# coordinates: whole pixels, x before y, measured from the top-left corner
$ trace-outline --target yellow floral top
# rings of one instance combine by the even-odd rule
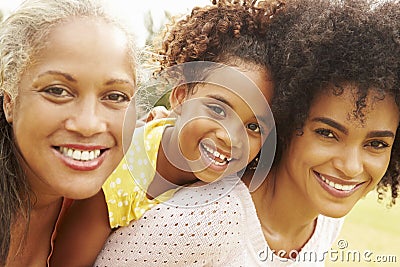
[[[170,125],[174,125],[176,119],[166,118],[152,121],[141,127],[136,129],[130,146],[124,157],[114,171],[108,178],[102,187],[108,207],[110,227],[114,228],[120,226],[126,226],[133,220],[139,219],[146,211],[154,206],[171,198],[176,190],[170,190],[151,200],[146,197],[146,192],[155,175],[158,150],[160,146],[162,136],[166,126]]]

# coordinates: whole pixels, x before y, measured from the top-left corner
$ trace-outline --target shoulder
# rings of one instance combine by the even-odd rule
[[[243,209],[248,200],[243,197],[243,192],[248,191],[245,185],[239,180],[232,176],[224,178],[220,181],[208,184],[199,182],[189,187],[184,187],[177,191],[171,199],[158,205],[146,213],[143,219],[140,223],[148,224],[147,218],[152,222],[157,222],[166,220],[169,223],[164,224],[167,230],[170,225],[173,222],[175,226],[182,224],[180,230],[185,231],[191,231],[193,226],[200,226],[217,230],[221,230],[234,227],[240,224],[240,220],[245,213]]]
[[[340,231],[342,226],[344,222],[344,218],[336,218],[328,217],[323,215],[319,215],[318,218],[319,229],[323,230],[322,232],[335,234]]]
[[[174,197],[165,203],[166,205],[157,207],[154,209],[171,209],[179,210],[186,213],[201,215],[207,213],[212,218],[216,220],[225,219],[232,217],[236,220],[241,216],[246,214],[246,209],[249,204],[252,204],[251,196],[247,188],[237,175],[230,175],[216,182],[207,184],[203,182],[198,182],[188,187],[183,187],[175,193]]]
[[[174,126],[177,119],[173,118],[162,118],[160,119],[156,119],[147,123],[142,127],[140,128],[143,128],[143,133],[146,139],[151,139],[155,138],[156,139],[160,139],[162,134],[167,126]]]
[[[342,227],[345,218],[333,218],[322,215],[319,215],[317,219],[317,225],[315,231],[313,235],[308,243],[310,249],[314,249],[319,248],[319,251],[324,251],[329,250],[334,242],[338,237]]]
[[[122,258],[126,262],[146,265],[145,262],[166,261],[168,264],[182,266],[196,263],[209,264],[222,267],[221,262],[238,255],[243,247],[246,232],[243,226],[245,222],[244,201],[241,194],[248,188],[240,181],[232,179],[209,184],[198,183],[193,186],[182,188],[167,202],[159,204],[144,214],[140,220],[132,222],[129,226],[118,229],[110,236],[98,258],[100,262],[110,259]]]

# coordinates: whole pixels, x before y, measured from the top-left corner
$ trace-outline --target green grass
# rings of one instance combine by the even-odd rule
[[[344,225],[340,235],[337,241],[333,246],[332,251],[338,251],[338,254],[332,254],[336,261],[326,260],[326,267],[342,267],[347,266],[351,267],[356,266],[362,267],[385,266],[391,267],[400,266],[400,200],[395,206],[388,208],[382,203],[378,203],[376,192],[370,194],[365,198],[360,200],[350,213],[346,217]],[[338,249],[338,242],[344,242],[338,240],[345,240],[347,243],[347,248],[343,249]],[[392,256],[385,258],[393,262],[379,262],[379,256]],[[369,255],[370,263],[364,260],[362,255]],[[352,255],[361,255],[359,262],[357,257]]]

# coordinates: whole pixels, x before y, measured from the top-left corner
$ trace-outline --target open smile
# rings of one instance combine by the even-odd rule
[[[203,152],[202,154],[209,160],[211,164],[213,164],[217,166],[224,166],[228,165],[231,160],[232,162],[232,157],[229,156],[224,153],[220,152],[219,152],[206,144],[202,143],[201,142],[200,146]]]
[[[345,197],[350,195],[360,187],[365,182],[357,182],[359,183],[352,182],[338,181],[338,179],[326,175],[322,175],[322,174],[315,171],[313,171],[317,178],[317,180],[325,190],[329,192],[331,194],[337,197]]]
[[[103,151],[99,149],[89,150],[82,150],[65,147],[59,146],[61,147],[57,147],[58,151],[68,158],[71,158],[75,160],[82,161],[88,161],[93,160],[97,158],[101,155],[104,150]]]
[[[56,155],[65,165],[74,170],[81,171],[91,171],[96,169],[100,167],[104,161],[107,154],[108,154],[109,148],[103,148],[90,146],[79,148],[76,146],[53,146],[54,150],[56,151]]]

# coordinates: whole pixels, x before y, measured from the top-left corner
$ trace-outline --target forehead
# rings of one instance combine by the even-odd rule
[[[225,66],[223,67],[219,67],[215,69],[209,74],[205,80],[206,84],[214,85],[215,87],[224,88],[224,90],[237,95],[250,106],[256,105],[257,106],[267,105],[271,102],[273,95],[273,83],[265,69],[258,67],[251,66],[251,67],[244,66],[236,67]]]
[[[385,124],[397,127],[399,120],[399,109],[393,96],[379,92],[373,89],[369,90],[366,96],[361,96],[355,86],[348,85],[343,87],[343,91],[339,94],[335,93],[332,88],[328,88],[315,97],[310,106],[309,118],[321,116],[329,117],[345,124],[351,124],[363,127],[373,126],[377,126]]]
[[[128,47],[128,40],[126,34],[116,26],[100,18],[87,18],[73,17],[68,20],[53,26],[46,37],[46,40],[42,40],[39,46],[40,49],[36,56],[40,59],[43,55],[50,54],[54,51],[61,52],[61,56],[70,54],[71,55],[75,55],[79,54],[94,58],[102,56],[118,50],[125,53],[127,57]]]
[[[129,53],[128,38],[125,33],[116,26],[100,18],[72,18],[67,21],[61,23],[51,28],[45,42],[40,43],[40,48],[33,56],[33,64],[29,66],[28,70],[36,70],[40,72],[48,70],[56,70],[68,73],[83,73],[92,72],[92,75],[99,74],[104,74],[104,77],[112,76],[116,73],[125,73],[130,77],[135,80],[135,64]]]

